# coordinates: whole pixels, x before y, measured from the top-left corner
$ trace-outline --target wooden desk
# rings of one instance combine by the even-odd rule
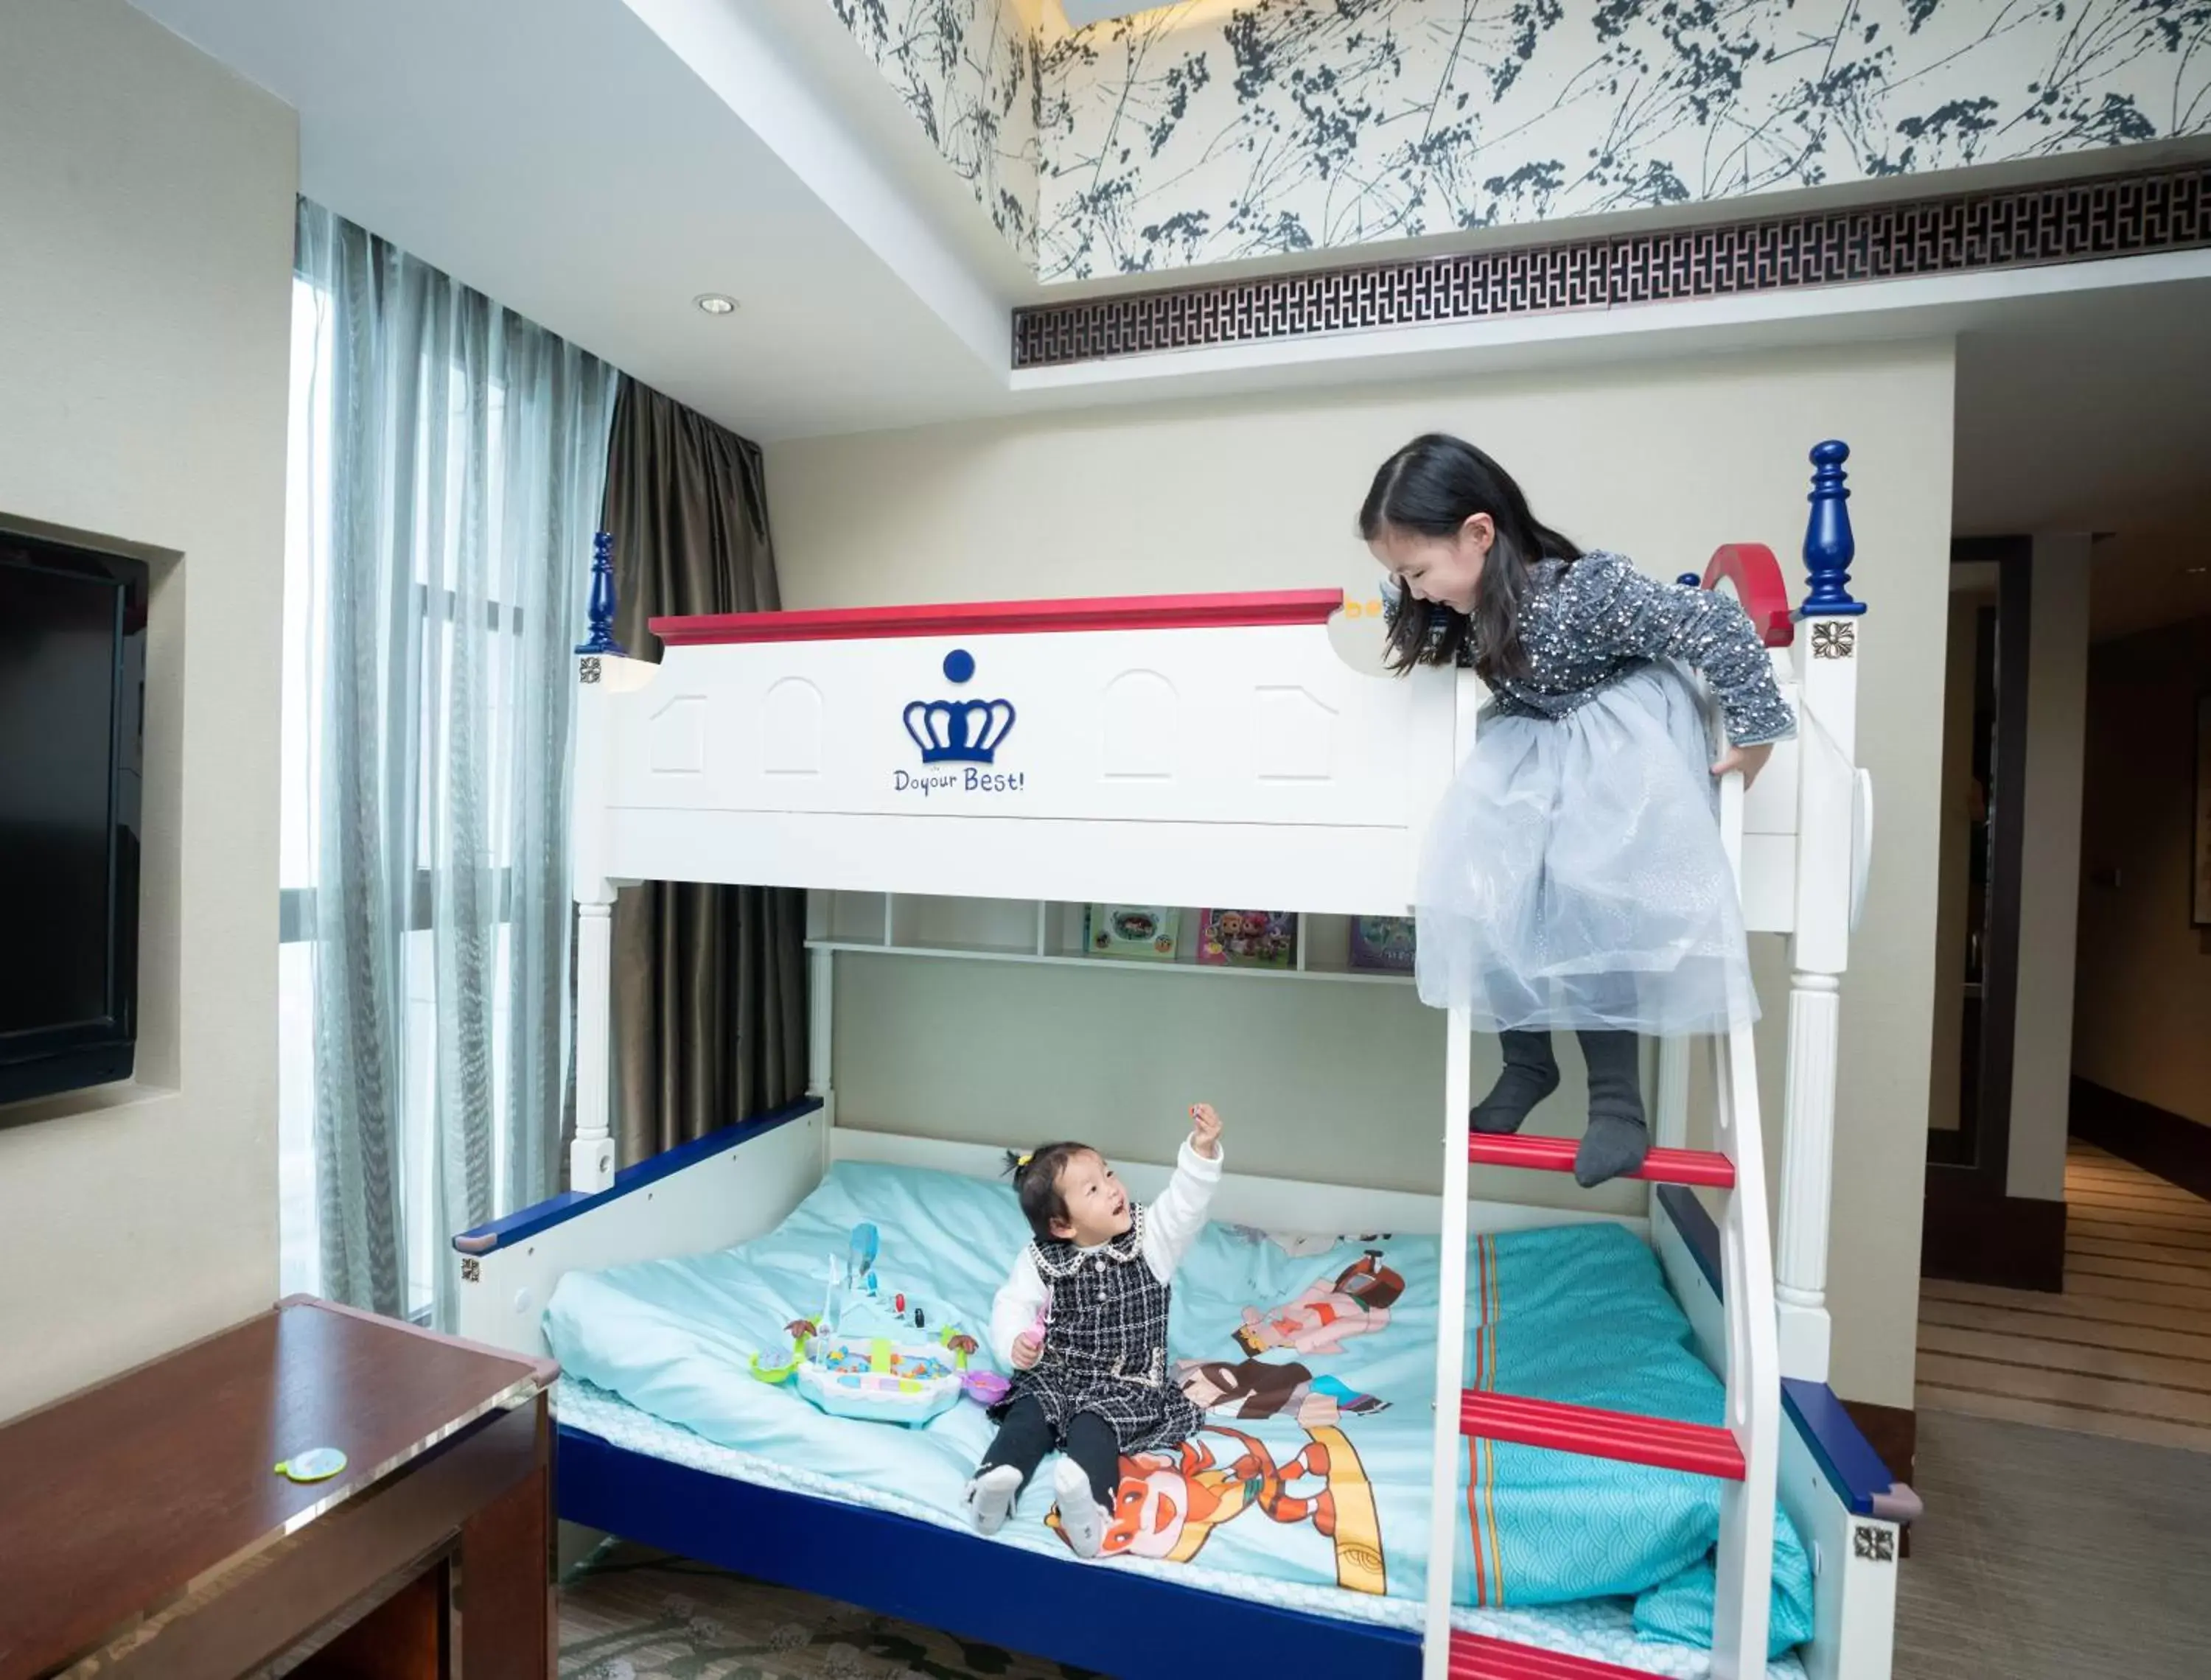
[[[108,1680],[232,1680],[278,1659],[305,1680],[462,1675],[465,1680],[544,1680],[554,1671],[551,1433],[546,1392],[558,1369],[302,1297],[0,1429],[0,1680],[29,1680],[61,1672]],[[342,1449],[348,1466],[331,1481],[301,1486],[274,1473],[275,1464],[318,1445]],[[455,1609],[465,1604],[465,1645]]]

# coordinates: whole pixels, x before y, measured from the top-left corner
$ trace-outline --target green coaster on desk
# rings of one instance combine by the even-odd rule
[[[343,1451],[332,1447],[316,1447],[275,1465],[275,1472],[299,1484],[310,1484],[326,1480],[342,1472],[348,1462]]]

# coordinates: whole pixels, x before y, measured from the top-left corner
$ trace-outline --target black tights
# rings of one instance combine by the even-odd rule
[[[1068,1423],[1063,1441],[1058,1441],[1040,1403],[1031,1395],[1014,1401],[979,1465],[978,1473],[1003,1465],[1015,1465],[1021,1472],[1024,1489],[1045,1455],[1057,1446],[1085,1471],[1101,1511],[1112,1511],[1118,1481],[1118,1442],[1113,1426],[1096,1412],[1078,1412]]]

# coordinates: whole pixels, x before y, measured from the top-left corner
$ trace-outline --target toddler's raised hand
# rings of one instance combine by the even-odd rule
[[[1192,1122],[1191,1140],[1196,1154],[1209,1160],[1219,1156],[1219,1140],[1222,1129],[1222,1122],[1210,1104],[1199,1103],[1192,1106],[1189,1111]]]

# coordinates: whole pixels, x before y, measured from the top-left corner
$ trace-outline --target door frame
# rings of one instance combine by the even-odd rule
[[[1998,579],[1996,636],[1996,740],[1991,769],[1990,855],[1983,952],[1976,1110],[1960,1117],[1960,1132],[1971,1139],[1960,1160],[1937,1159],[1929,1131],[1921,1269],[1922,1276],[2057,1292],[2063,1287],[2065,1203],[2008,1194],[2019,979],[2027,759],[2028,672],[2032,627],[2032,540],[2017,535],[1953,539],[1950,564],[1994,564]]]

